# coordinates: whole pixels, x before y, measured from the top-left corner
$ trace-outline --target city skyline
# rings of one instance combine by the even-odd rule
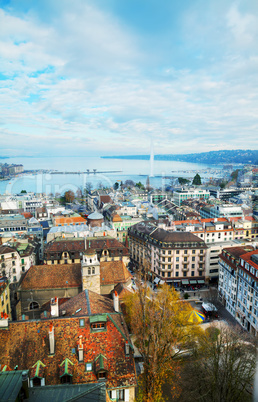
[[[206,2],[202,0],[177,2],[163,1],[109,0],[63,1],[0,0],[0,55],[1,115],[0,124],[1,156],[84,155],[116,155],[149,154],[152,140],[155,154],[176,154],[213,151],[227,149],[258,149],[257,122],[258,99],[257,95],[258,33],[258,3],[251,1],[229,1]]]

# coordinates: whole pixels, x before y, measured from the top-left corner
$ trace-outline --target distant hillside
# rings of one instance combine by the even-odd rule
[[[206,163],[210,164],[227,163],[257,164],[258,164],[258,150],[223,150],[221,151],[213,151],[201,153],[183,154],[167,154],[155,155],[154,158],[156,160],[164,160],[179,161],[197,163]],[[150,159],[150,155],[125,155],[123,156],[104,156],[101,158],[123,159],[146,160]]]

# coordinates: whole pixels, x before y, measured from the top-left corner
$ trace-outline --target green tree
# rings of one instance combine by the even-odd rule
[[[119,188],[119,184],[120,183],[116,182],[113,187],[115,191],[116,190]]]
[[[144,189],[143,190],[145,189],[144,185],[140,182],[139,182],[135,184],[136,187],[140,189]]]
[[[192,184],[195,185],[201,185],[201,178],[199,174],[197,173],[194,178]]]
[[[239,169],[236,170],[231,173],[232,180],[236,181],[238,177],[239,171]]]
[[[22,194],[26,194],[28,192],[26,190],[22,190],[21,193]]]
[[[182,185],[190,183],[190,180],[187,179],[182,177],[179,177],[178,180],[179,184]]]

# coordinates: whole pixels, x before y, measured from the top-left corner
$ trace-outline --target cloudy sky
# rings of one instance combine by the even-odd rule
[[[258,0],[183,0],[177,1],[165,0],[0,0],[0,154],[7,156],[30,155],[95,155],[148,154],[152,137],[155,153],[186,153],[225,149],[258,149]]]

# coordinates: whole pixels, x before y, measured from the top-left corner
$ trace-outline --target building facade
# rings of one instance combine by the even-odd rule
[[[181,283],[186,284],[193,283],[191,284],[204,283],[205,279],[205,264],[207,247],[202,239],[188,232],[170,232],[156,226],[148,222],[142,222],[128,229],[131,258],[132,261],[138,268],[146,266],[151,273],[153,279],[160,280],[177,285]]]

